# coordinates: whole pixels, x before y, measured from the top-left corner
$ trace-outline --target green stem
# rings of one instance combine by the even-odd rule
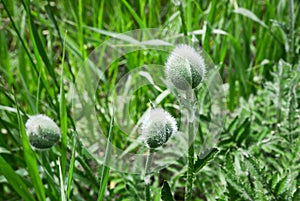
[[[145,178],[144,176],[145,184],[145,193],[146,201],[150,201],[151,200],[150,185],[150,169],[153,159],[153,157],[154,149],[149,148],[149,153],[147,157],[145,171]]]
[[[189,143],[188,154],[188,162],[187,179],[186,186],[185,201],[191,201],[192,199],[192,192],[194,176],[194,122],[189,122],[189,132],[188,139]]]
[[[187,92],[187,100],[191,101],[188,109],[188,118],[187,116],[188,123],[188,146],[189,144],[188,153],[188,163],[187,178],[185,192],[185,201],[191,201],[192,199],[192,192],[194,176],[194,131],[195,123],[194,116],[193,112],[194,112],[193,108],[194,100],[193,96],[193,92],[192,90]]]

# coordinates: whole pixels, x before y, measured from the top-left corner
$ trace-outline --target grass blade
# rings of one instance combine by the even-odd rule
[[[110,161],[111,149],[111,142],[113,135],[113,131],[114,117],[112,114],[111,119],[109,130],[107,144],[105,155],[104,163],[102,167],[101,177],[100,181],[100,185],[98,197],[98,201],[102,201],[104,196],[105,191],[108,179],[110,167],[109,169],[108,165]]]
[[[130,13],[136,21],[138,24],[140,28],[145,28],[145,25],[142,19],[139,17],[131,6],[126,0],[122,0],[122,2],[129,11]]]
[[[24,153],[25,161],[27,165],[28,171],[30,176],[37,195],[37,197],[39,201],[43,201],[47,198],[45,198],[45,193],[44,188],[39,172],[37,162],[35,156],[35,154],[31,148],[30,144],[29,143],[28,137],[26,133],[24,123],[21,117],[18,106],[17,105],[18,114],[17,112],[18,117],[19,129],[21,133],[22,139],[23,149]]]
[[[35,200],[31,193],[28,191],[28,187],[26,185],[22,180],[19,175],[17,175],[11,166],[6,162],[4,158],[0,155],[0,171],[5,177],[9,183],[18,194],[26,201],[33,201]]]
[[[258,23],[262,26],[266,28],[267,28],[267,25],[261,20],[252,12],[249,10],[245,8],[238,8],[233,11],[236,13],[242,15]]]
[[[61,158],[62,174],[64,179],[65,177],[66,168],[67,160],[67,131],[68,127],[67,122],[68,117],[67,116],[67,112],[65,96],[64,87],[64,78],[63,80],[64,74],[64,66],[65,52],[65,48],[66,34],[64,40],[63,52],[61,69],[61,73],[60,92],[60,102],[59,106],[60,120],[60,124],[62,136],[61,151]]]
[[[57,81],[56,78],[53,66],[52,65],[50,62],[45,50],[45,49],[43,46],[42,40],[41,40],[37,30],[37,28],[34,22],[31,12],[30,7],[29,9],[30,4],[26,5],[24,1],[22,1],[25,9],[28,14],[29,18],[29,24],[31,33],[32,31],[33,38],[39,53],[44,63],[47,70],[52,78],[54,82],[57,87],[59,86]]]
[[[58,35],[59,39],[60,42],[62,47],[65,46],[64,43],[64,41],[61,35],[61,33],[58,26],[56,19],[52,11],[50,4],[50,0],[47,0],[47,6],[46,4],[45,9],[49,17],[54,25],[56,31]],[[68,52],[65,52],[65,56],[69,71],[71,75],[72,79],[72,81],[75,81],[75,76],[72,70],[71,64],[70,64]]]
[[[72,183],[73,175],[75,164],[75,159],[76,147],[77,139],[76,141],[77,134],[73,134],[72,139],[72,154],[70,166],[68,177],[67,188],[67,199],[70,200],[70,196],[72,187]]]
[[[64,178],[62,172],[62,168],[59,160],[58,159],[59,173],[60,184],[60,188],[61,196],[60,194],[61,200],[62,201],[66,201],[65,191],[64,184]]]

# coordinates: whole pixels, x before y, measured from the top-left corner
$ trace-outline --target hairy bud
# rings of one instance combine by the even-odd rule
[[[45,115],[39,114],[33,116],[29,118],[25,125],[26,126],[26,130],[31,146],[37,149],[48,149],[50,148],[56,143],[60,140],[61,135],[59,127],[56,124],[52,119]]]
[[[170,137],[177,132],[177,125],[175,119],[167,112],[162,109],[158,108],[160,109],[155,109],[150,111],[149,115],[144,119],[142,126],[142,134],[145,141],[146,146],[150,148],[155,148],[159,147],[167,142]]]
[[[185,90],[192,89],[196,88],[201,82],[205,75],[206,70],[205,67],[204,59],[197,53],[195,49],[187,45],[179,45],[173,50],[168,59],[166,65],[166,73],[168,78],[175,87],[181,90]]]

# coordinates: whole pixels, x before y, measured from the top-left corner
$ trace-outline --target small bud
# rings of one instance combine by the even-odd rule
[[[206,72],[205,67],[204,59],[197,53],[195,49],[187,45],[179,45],[173,50],[168,59],[166,65],[166,73],[168,78],[173,84],[177,88],[183,90],[193,89],[197,87],[200,83],[204,77]]]
[[[146,146],[150,148],[155,148],[159,147],[167,142],[170,137],[177,132],[177,125],[175,119],[167,112],[162,109],[158,108],[160,109],[155,109],[150,111],[149,115],[144,119],[142,126],[142,134],[145,141]]]
[[[33,116],[29,118],[25,125],[26,126],[26,130],[31,146],[37,149],[48,149],[52,147],[56,142],[58,142],[61,136],[60,130],[59,128],[53,120],[47,116],[45,115],[39,114]]]

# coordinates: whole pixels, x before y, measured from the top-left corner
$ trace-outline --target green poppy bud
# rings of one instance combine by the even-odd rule
[[[192,89],[196,88],[201,82],[204,77],[206,72],[205,67],[204,59],[197,53],[195,49],[187,45],[179,45],[173,50],[168,59],[166,65],[166,73],[168,78],[175,87],[181,90],[185,90]]]
[[[25,125],[26,126],[26,130],[31,146],[37,149],[48,149],[50,148],[56,143],[60,140],[61,135],[60,130],[56,123],[50,118],[45,115],[39,114],[33,116],[29,118]]]
[[[167,112],[162,109],[158,108],[160,109],[155,109],[150,111],[149,115],[144,119],[142,126],[142,132],[143,138],[145,141],[146,146],[149,148],[155,148],[159,147],[167,142],[170,137],[177,132],[177,125],[175,119]]]

